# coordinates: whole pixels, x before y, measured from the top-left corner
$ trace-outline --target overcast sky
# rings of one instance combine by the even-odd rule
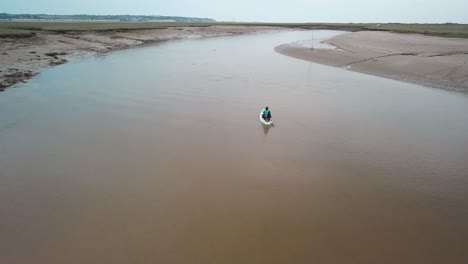
[[[58,14],[127,14],[150,15],[164,15],[202,17],[212,18],[219,21],[235,21],[240,22],[244,21],[273,22],[399,22],[440,23],[450,22],[461,23],[468,23],[468,0],[351,0],[347,1],[343,0],[236,0],[163,0],[78,0],[74,1],[58,0],[0,0],[0,13],[35,13]]]

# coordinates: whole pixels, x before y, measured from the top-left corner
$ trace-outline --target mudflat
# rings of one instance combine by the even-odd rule
[[[299,45],[292,43],[277,46],[274,50],[282,54],[305,60],[355,71],[426,86],[464,93],[468,93],[468,39],[434,37],[415,34],[402,34],[385,32],[363,31],[335,36],[322,42],[333,46],[335,48],[321,48],[311,49],[311,46]]]
[[[143,45],[180,39],[236,35],[249,33],[285,30],[276,27],[260,26],[225,26],[172,27],[157,29],[110,31],[71,31],[67,32],[37,31],[31,37],[8,37],[0,38],[0,91],[19,82],[29,79],[48,67],[62,64],[73,58],[92,54],[101,53]]]

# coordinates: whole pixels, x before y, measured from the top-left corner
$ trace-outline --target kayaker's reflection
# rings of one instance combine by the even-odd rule
[[[268,134],[271,127],[274,127],[273,123],[272,125],[263,125],[264,134],[267,135]]]
[[[270,126],[263,125],[264,134],[267,135],[270,129]]]

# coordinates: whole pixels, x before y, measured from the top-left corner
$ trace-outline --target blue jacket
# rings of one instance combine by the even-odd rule
[[[267,118],[271,118],[271,115],[270,110],[268,110],[264,109],[263,114],[264,117]]]

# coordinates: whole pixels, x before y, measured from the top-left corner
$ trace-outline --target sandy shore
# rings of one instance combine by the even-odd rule
[[[435,37],[411,34],[398,34],[394,33],[366,31],[344,34],[323,41],[335,47],[330,49],[317,49],[311,52],[310,47],[294,44],[286,44],[275,47],[276,51],[282,54],[305,60],[355,71],[408,82],[457,92],[468,93],[468,39],[459,39]]]
[[[165,29],[143,30],[135,30],[123,32],[79,32],[61,33],[37,31],[35,36],[27,38],[0,38],[0,91],[19,82],[25,81],[49,67],[65,63],[69,60],[80,56],[128,48],[141,45],[161,42],[179,39],[224,36],[251,33],[283,30],[287,30],[283,28],[269,27],[241,26],[212,26],[208,27],[174,27]]]

